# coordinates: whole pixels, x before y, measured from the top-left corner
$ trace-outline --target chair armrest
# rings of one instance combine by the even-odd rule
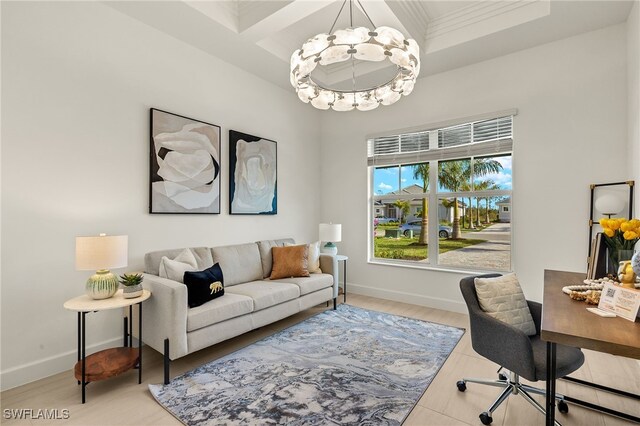
[[[536,328],[536,332],[539,336],[541,329],[541,320],[542,308],[542,304],[532,301],[527,300],[527,303]]]
[[[535,367],[532,344],[528,336],[520,330],[512,326],[494,318],[483,312],[470,312],[472,346],[476,352],[501,366],[529,380],[536,381]]]
[[[143,341],[160,353],[164,353],[164,340],[169,337],[170,343],[170,358],[175,359],[188,354],[186,330],[187,326],[187,289],[185,285],[175,281],[149,274],[144,274],[143,287],[151,291],[152,295],[144,304],[143,317],[144,328],[143,333]]]
[[[319,258],[320,262],[320,268],[323,273],[329,274],[333,276],[333,298],[337,298],[339,290],[338,275],[338,262],[336,257],[332,255],[328,254],[320,254]]]

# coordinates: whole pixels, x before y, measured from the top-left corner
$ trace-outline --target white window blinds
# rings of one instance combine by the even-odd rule
[[[493,155],[512,151],[513,142],[512,135],[512,115],[465,123],[447,127],[396,135],[373,138],[368,140],[368,166],[381,166],[412,163],[419,163],[434,160],[452,159],[473,156]],[[430,133],[437,135],[437,147],[430,147]]]

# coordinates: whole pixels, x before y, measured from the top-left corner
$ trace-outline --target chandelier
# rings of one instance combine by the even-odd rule
[[[371,31],[365,27],[353,27],[353,0],[349,0],[350,27],[333,32],[336,23],[348,0],[344,0],[329,32],[319,34],[311,38],[292,54],[290,65],[290,80],[300,99],[306,103],[310,103],[316,108],[326,110],[330,108],[337,111],[349,111],[355,108],[362,111],[374,110],[379,104],[390,105],[411,93],[420,70],[419,47],[415,40],[405,38],[400,31],[386,26],[376,27],[360,2],[356,1],[375,30]],[[356,89],[355,61],[381,62],[388,59],[398,69],[392,79],[375,86],[364,89]],[[311,74],[318,66],[326,66],[351,60],[352,80],[352,90],[342,90],[322,85],[312,79]]]

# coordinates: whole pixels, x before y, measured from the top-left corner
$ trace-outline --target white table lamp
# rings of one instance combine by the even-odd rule
[[[322,253],[337,255],[337,248],[334,243],[341,241],[341,224],[331,224],[321,223],[319,226],[319,239],[327,243],[320,249]]]
[[[100,236],[80,237],[76,237],[76,270],[94,270],[97,272],[89,278],[86,283],[86,291],[87,295],[94,299],[106,299],[112,297],[116,292],[119,286],[118,277],[108,270],[112,268],[117,268],[126,267],[128,262],[128,236],[106,236],[106,234],[100,234]]]

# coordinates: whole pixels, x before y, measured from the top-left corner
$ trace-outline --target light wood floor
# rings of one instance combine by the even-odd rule
[[[2,419],[3,424],[147,425],[180,425],[178,421],[156,403],[146,385],[163,382],[162,355],[145,346],[144,359],[143,384],[137,385],[137,371],[131,371],[112,379],[90,384],[87,388],[87,404],[80,404],[80,392],[71,370],[1,393],[1,409],[21,408],[44,409],[68,409],[70,417],[66,420],[41,420],[21,421]],[[474,352],[467,332],[407,419],[405,425],[481,425],[477,415],[489,407],[499,392],[498,388],[469,384],[466,393],[458,392],[455,382],[463,377],[495,378],[497,366]],[[584,365],[574,376],[640,394],[640,361],[593,352],[585,351],[587,360]],[[325,309],[322,305],[261,329],[246,334],[172,362],[172,377],[236,350]],[[467,315],[351,294],[347,303],[361,307],[469,329]],[[493,425],[544,425],[544,417],[519,396],[511,396],[494,414]],[[635,401],[559,381],[557,386],[559,392],[640,416],[640,405]],[[629,424],[619,419],[603,415],[571,405],[568,415],[556,414],[563,425],[603,425],[608,426]],[[544,382],[538,382],[538,387],[544,387]]]

